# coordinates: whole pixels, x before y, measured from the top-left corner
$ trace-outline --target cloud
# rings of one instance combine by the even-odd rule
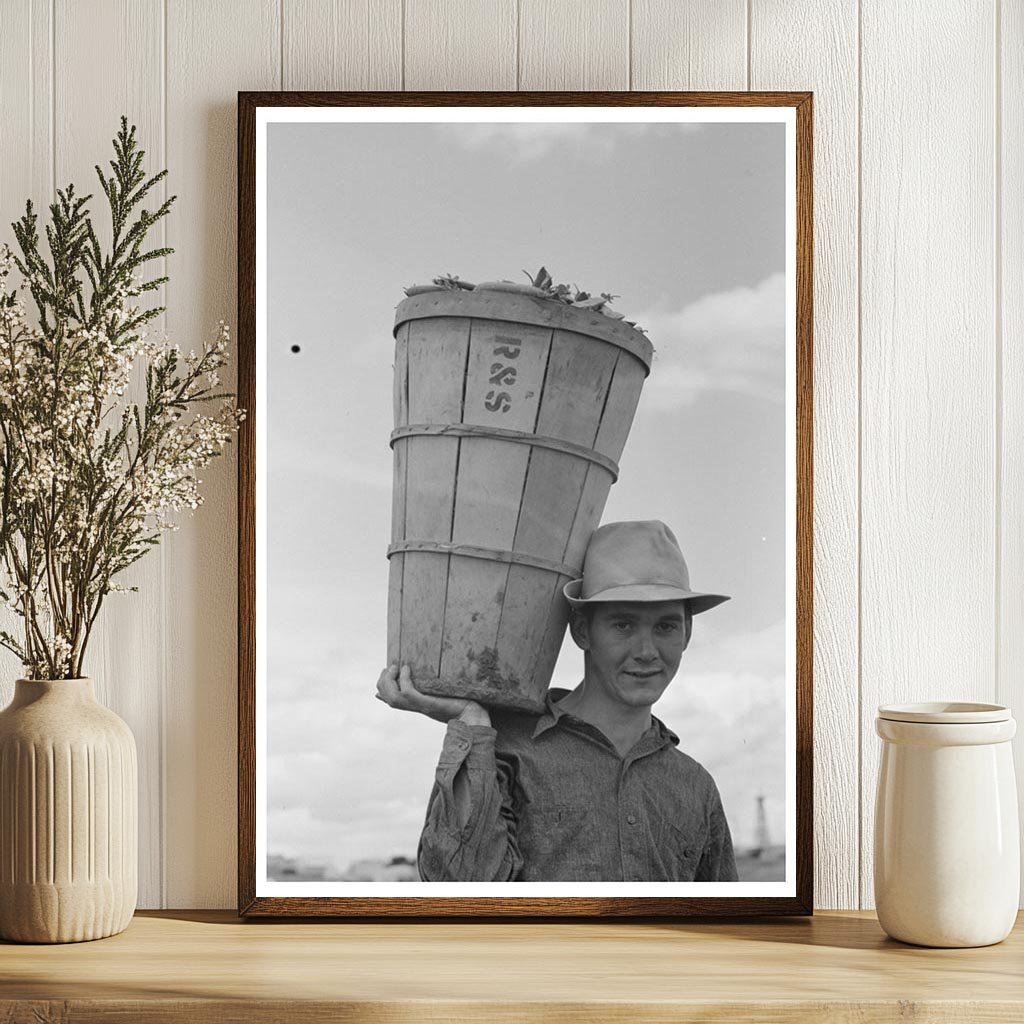
[[[684,654],[679,673],[653,711],[680,736],[680,747],[706,767],[717,783],[737,845],[748,846],[755,842],[756,796],[764,796],[770,835],[779,843],[785,831],[785,622],[781,620],[762,630],[725,637],[696,634],[690,649]]]
[[[440,130],[453,141],[469,150],[491,149],[517,162],[531,162],[555,153],[576,155],[588,159],[606,160],[612,156],[621,141],[633,146],[644,137],[690,134],[703,128],[700,124],[663,123],[519,122],[481,122],[477,123],[451,123],[439,126]]]
[[[358,858],[412,855],[415,849],[443,735],[443,726],[418,715],[395,711],[372,698],[380,666],[371,659],[350,655],[341,644],[298,653],[291,671],[276,676],[268,710],[268,846],[275,852],[344,867]],[[720,789],[738,846],[753,843],[757,795],[765,795],[771,835],[782,839],[785,818],[784,705],[785,626],[781,621],[760,631],[720,638],[702,629],[684,656],[680,672],[654,710],[680,737],[680,747],[709,769]],[[574,647],[562,661],[553,684],[572,687],[579,681],[583,658]]]
[[[644,405],[667,410],[686,405],[710,391],[726,391],[782,403],[785,393],[785,274],[774,273],[753,287],[739,287],[706,295],[677,311],[659,308],[638,312],[634,319],[647,330],[656,350],[653,369],[644,389]]]
[[[276,675],[267,710],[268,848],[273,852],[333,864],[341,870],[358,858],[414,854],[443,736],[443,726],[417,714],[395,711],[373,698],[382,660],[350,655],[339,645],[297,654],[293,670]]]
[[[373,699],[374,680],[369,680],[361,693],[338,693],[330,700],[302,699],[286,709],[276,707],[270,731],[278,737],[268,761],[268,848],[283,854],[331,861],[341,868],[360,858],[414,854],[443,737],[443,726],[419,716],[394,710]]]

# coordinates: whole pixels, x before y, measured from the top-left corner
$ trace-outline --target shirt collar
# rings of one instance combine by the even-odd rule
[[[571,721],[580,721],[560,706],[560,701],[571,692],[563,688],[551,688],[546,692],[545,703],[545,710],[540,716],[531,737],[536,738],[559,724],[560,720],[565,718]],[[660,741],[659,746],[670,742],[678,747],[679,737],[658,718],[652,714],[652,729]]]

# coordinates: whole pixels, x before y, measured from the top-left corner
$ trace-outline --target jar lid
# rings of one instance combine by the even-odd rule
[[[1007,721],[1011,718],[1010,708],[1001,704],[966,702],[923,702],[919,703],[884,705],[878,707],[878,717],[885,720],[920,723],[945,724],[977,724]]]

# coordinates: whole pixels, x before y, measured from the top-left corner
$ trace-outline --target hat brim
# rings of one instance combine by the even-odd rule
[[[655,584],[636,584],[610,588],[584,599],[580,595],[583,580],[573,580],[564,585],[563,593],[570,606],[574,607],[614,602],[639,602],[648,603],[678,600],[686,600],[692,614],[698,614],[708,610],[730,599],[727,595],[688,591],[671,585]]]

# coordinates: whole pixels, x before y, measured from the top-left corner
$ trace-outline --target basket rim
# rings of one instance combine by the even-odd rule
[[[610,343],[628,352],[640,361],[649,375],[655,347],[644,334],[622,322],[593,311],[570,306],[553,299],[543,299],[517,293],[481,290],[470,291],[451,289],[430,292],[408,297],[397,305],[393,333],[396,337],[401,325],[413,320],[441,317],[464,317],[525,324],[569,331]]]

